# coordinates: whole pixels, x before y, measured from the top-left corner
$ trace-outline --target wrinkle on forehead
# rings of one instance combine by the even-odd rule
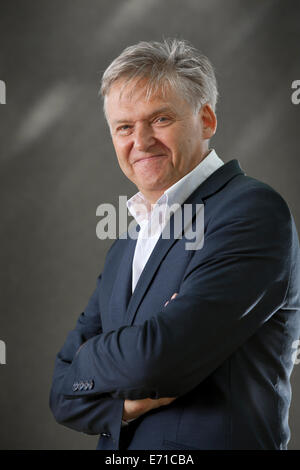
[[[140,100],[142,96],[143,101],[148,102],[155,99],[161,99],[166,101],[171,92],[176,90],[172,89],[168,80],[165,77],[158,81],[151,80],[151,78],[141,76],[133,77],[121,78],[114,83],[121,85],[119,99],[120,101],[124,95],[126,100],[130,101],[135,100]]]
[[[181,93],[177,93],[167,81],[164,86],[151,89],[151,93],[147,93],[149,86],[149,80],[144,77],[138,77],[134,79],[126,79],[121,77],[113,83],[109,91],[106,96],[110,102],[109,109],[106,105],[106,116],[110,118],[110,125],[115,125],[118,123],[135,119],[132,114],[136,115],[135,111],[140,113],[142,104],[154,106],[153,110],[147,107],[145,110],[146,114],[143,119],[147,118],[148,114],[154,114],[162,108],[164,113],[170,111],[181,118],[188,113],[193,110],[190,104],[182,97]],[[126,110],[131,113],[130,119],[126,114]],[[110,117],[107,113],[110,108]]]

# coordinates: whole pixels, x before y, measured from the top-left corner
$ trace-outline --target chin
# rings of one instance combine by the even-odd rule
[[[166,181],[156,180],[145,182],[145,178],[142,182],[143,188],[148,191],[159,191],[164,190],[169,186],[167,182]]]

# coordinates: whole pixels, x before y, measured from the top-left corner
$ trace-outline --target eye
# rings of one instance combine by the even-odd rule
[[[155,123],[163,125],[164,124],[168,124],[170,121],[170,117],[166,116],[161,116],[157,117],[154,121],[154,125]]]
[[[128,125],[124,125],[126,124],[123,125],[117,128],[117,133],[123,135],[129,135],[132,129],[132,126]]]

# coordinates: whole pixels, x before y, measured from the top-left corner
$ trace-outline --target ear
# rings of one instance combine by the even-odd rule
[[[205,104],[201,109],[200,111],[200,115],[202,122],[202,135],[203,139],[209,139],[215,134],[217,127],[217,119],[215,114],[212,108],[209,104]]]

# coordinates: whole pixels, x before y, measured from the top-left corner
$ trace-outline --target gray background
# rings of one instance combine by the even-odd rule
[[[123,48],[140,40],[160,40],[164,37],[173,36],[187,39],[209,56],[216,68],[220,97],[217,113],[219,122],[217,134],[211,143],[225,162],[237,157],[246,173],[270,184],[284,196],[294,214],[299,229],[300,225],[299,194],[299,127],[300,107],[291,103],[291,82],[300,78],[299,49],[300,38],[299,25],[300,2],[292,0],[131,0],[126,1],[66,0],[0,0],[0,78],[7,84],[7,104],[0,107],[1,294],[0,338],[7,344],[7,365],[0,365],[0,449],[92,449],[96,447],[97,437],[83,435],[56,424],[47,405],[55,356],[85,306],[103,266],[105,254],[112,241],[101,241],[96,238],[96,207],[103,202],[118,203],[118,195],[132,196],[136,188],[120,173],[97,95],[101,74],[110,62]],[[293,397],[290,415],[291,439],[289,449],[300,449],[300,365],[296,365],[292,374]]]

